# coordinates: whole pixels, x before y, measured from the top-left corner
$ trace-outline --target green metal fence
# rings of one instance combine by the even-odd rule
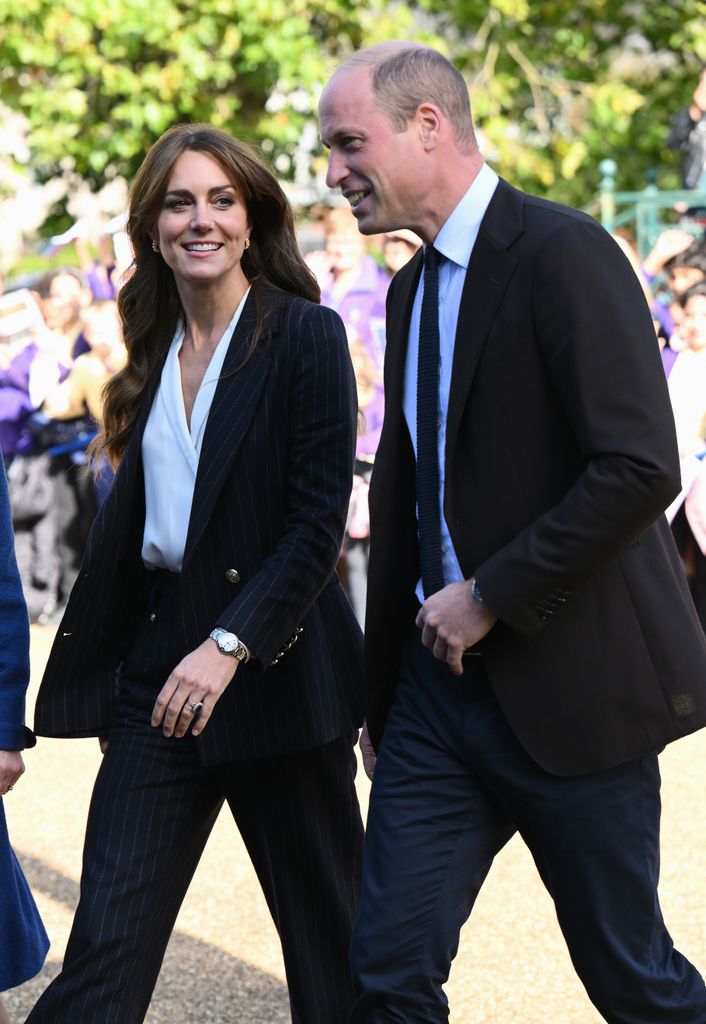
[[[600,214],[602,223],[607,230],[612,231],[621,226],[629,225],[634,228],[639,256],[643,259],[654,245],[659,233],[678,219],[680,226],[692,231],[695,235],[703,232],[704,225],[693,213],[700,210],[702,216],[706,218],[706,186],[696,190],[679,190],[665,191],[658,189],[654,182],[649,182],[643,191],[623,192],[615,189],[618,166],[614,160],[606,159],[598,165],[602,175],[600,194]]]

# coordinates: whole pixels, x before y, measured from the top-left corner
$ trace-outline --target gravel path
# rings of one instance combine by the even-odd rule
[[[227,812],[220,817],[180,914],[146,1024],[286,1024],[290,1020],[278,941],[239,835]],[[600,1020],[573,973],[551,906],[522,843],[514,839],[497,859],[464,934],[448,987],[452,1024],[597,1024]],[[40,991],[58,971],[78,893],[83,830],[91,788],[100,755],[95,740],[43,741],[26,755],[27,773],[5,803],[12,841],[25,869],[52,940],[48,962],[39,977],[4,996],[14,1023],[22,1022]],[[706,735],[705,731],[669,747],[663,756],[663,851],[661,901],[675,944],[706,972]],[[32,627],[34,682],[36,686],[54,631]],[[360,779],[361,801],[367,802],[367,783]],[[72,1021],[55,1024],[103,1024]]]

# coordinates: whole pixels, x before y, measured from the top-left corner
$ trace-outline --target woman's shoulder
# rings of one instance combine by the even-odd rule
[[[313,301],[302,296],[290,294],[278,289],[268,289],[267,299],[278,306],[280,311],[280,321],[283,329],[293,333],[298,333],[303,328],[316,333],[345,335],[345,330],[339,314],[329,307]]]

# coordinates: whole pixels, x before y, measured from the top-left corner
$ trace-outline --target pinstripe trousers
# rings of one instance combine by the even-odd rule
[[[27,1024],[137,1024],[144,1019],[179,908],[221,807],[227,801],[249,853],[280,936],[294,1024],[344,1024],[353,1001],[348,959],[352,922],[358,893],[363,830],[355,789],[354,735],[344,736],[316,749],[216,766],[201,765],[196,742],[189,734],[181,739],[168,738],[149,724],[153,702],[176,661],[173,610],[178,591],[178,576],[164,586],[152,587],[131,648],[118,679],[115,722],[93,792],[86,833],[80,898],[61,972],[45,991],[27,1020]]]

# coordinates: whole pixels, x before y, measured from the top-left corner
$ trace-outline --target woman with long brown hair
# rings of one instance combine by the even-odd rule
[[[42,735],[107,737],[89,815],[80,901],[62,969],[30,1015],[31,1024],[61,1020],[130,1024],[143,1021],[178,909],[218,812],[227,800],[252,859],[282,941],[293,1021],[308,1024],[344,1024],[352,998],[347,953],[358,882],[362,828],[354,786],[353,740],[361,719],[361,634],[335,574],[352,477],[356,416],[353,376],[344,329],[337,315],[318,304],[318,286],[297,252],[292,213],[275,176],[253,149],[208,125],[171,128],[150,150],[132,186],[128,225],[135,259],[119,298],[128,362],[107,386],[103,430],[94,450],[117,466],[116,481],[94,525],[83,563],[48,663],[37,702],[36,729]]]

